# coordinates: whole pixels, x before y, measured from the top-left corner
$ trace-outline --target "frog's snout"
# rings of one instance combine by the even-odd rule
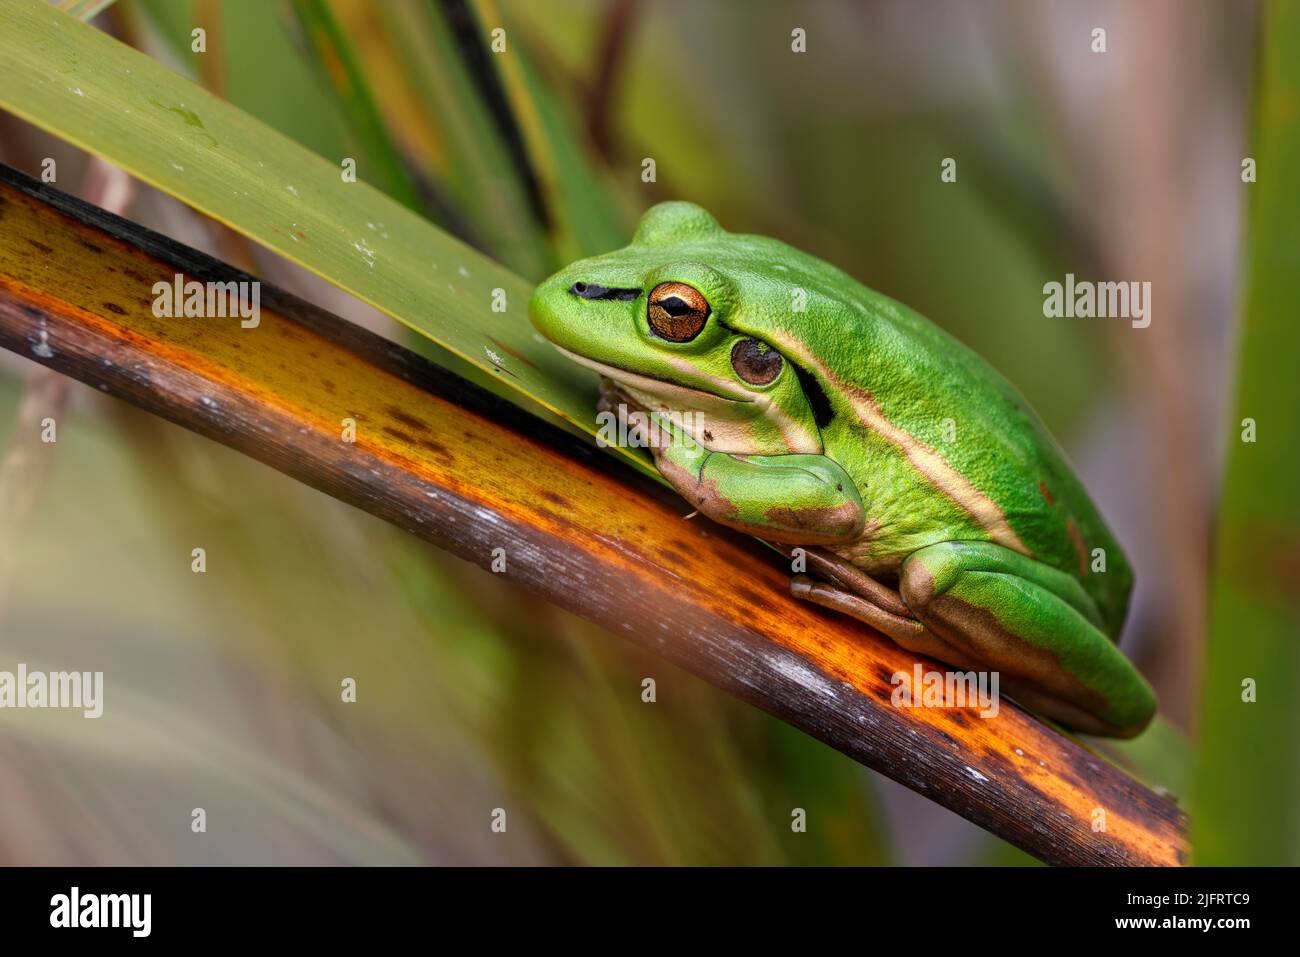
[[[629,275],[620,277],[602,276],[599,268],[588,268],[580,264],[552,275],[538,286],[529,302],[529,317],[536,329],[547,339],[560,347],[581,353],[592,347],[591,339],[593,323],[606,324],[621,310],[625,310],[643,294],[636,277]]]

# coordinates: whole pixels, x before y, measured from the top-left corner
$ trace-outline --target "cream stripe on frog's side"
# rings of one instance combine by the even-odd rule
[[[890,421],[873,397],[864,389],[842,381],[829,368],[791,336],[776,330],[769,333],[781,350],[832,385],[847,398],[859,420],[864,426],[900,449],[912,465],[944,494],[973,517],[988,533],[992,541],[1030,557],[1034,554],[1011,527],[1001,507],[977,489],[958,472],[935,450]]]

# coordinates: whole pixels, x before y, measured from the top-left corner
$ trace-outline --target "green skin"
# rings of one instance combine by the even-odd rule
[[[646,212],[631,244],[622,250],[576,262],[541,284],[529,305],[534,326],[569,357],[600,372],[613,383],[612,396],[657,417],[667,431],[669,414],[696,413],[703,422],[675,417],[677,441],[653,450],[659,472],[697,509],[722,524],[774,541],[805,547],[811,577],[796,575],[792,593],[867,621],[906,648],[967,669],[1000,671],[1002,688],[1027,706],[1082,732],[1129,738],[1147,725],[1157,705],[1152,690],[1116,647],[1132,586],[1132,568],[1055,442],[1020,394],[978,356],[909,308],[867,288],[836,268],[771,238],[728,233],[701,207],[673,201]],[[651,291],[665,282],[686,284],[707,302],[707,319],[691,341],[677,342],[658,335],[647,320]],[[759,386],[732,363],[735,343],[751,339],[780,354],[780,372]],[[593,286],[622,291],[603,299],[575,293]]]

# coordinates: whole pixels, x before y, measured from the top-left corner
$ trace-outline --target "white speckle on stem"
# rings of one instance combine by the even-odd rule
[[[31,350],[34,355],[45,359],[52,358],[55,354],[53,350],[48,343],[48,331],[43,327],[39,330],[38,337],[38,341],[31,346]],[[42,327],[45,319],[41,319]]]
[[[475,518],[480,522],[493,527],[503,527],[504,523],[500,515],[489,509],[481,507],[475,507],[473,510]]]
[[[823,676],[797,659],[789,655],[773,655],[767,659],[770,666],[783,677],[796,683],[805,689],[825,697],[836,697],[836,691],[833,685]]]
[[[973,768],[966,766],[965,770],[969,773],[972,778],[978,782],[985,783],[989,781],[989,779]]]

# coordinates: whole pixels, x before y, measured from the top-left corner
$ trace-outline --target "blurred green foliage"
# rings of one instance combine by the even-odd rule
[[[1208,654],[1203,689],[1200,751],[1194,790],[1193,841],[1197,863],[1211,865],[1294,865],[1300,862],[1300,493],[1300,381],[1294,372],[1300,345],[1295,303],[1300,302],[1300,191],[1295,184],[1300,158],[1300,5],[1274,0],[1265,6],[1251,154],[1259,178],[1244,188],[1249,193],[1243,316],[1240,333],[1234,413],[1228,422],[1227,463],[1218,515]]]

